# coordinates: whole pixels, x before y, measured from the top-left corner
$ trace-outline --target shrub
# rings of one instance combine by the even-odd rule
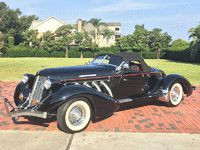
[[[14,41],[15,43],[14,37],[10,36],[8,39],[8,44],[9,48],[10,48],[14,47]]]
[[[51,53],[50,57],[59,57],[64,58],[65,56],[65,52],[63,51],[55,51]]]
[[[38,48],[40,49],[37,49],[35,53],[35,57],[49,57],[50,55],[50,53],[42,48]]]
[[[77,48],[76,47],[72,47],[68,49],[68,57],[71,58],[80,58],[81,54],[81,52],[78,52]]]
[[[32,47],[20,46],[13,46],[15,47],[8,48],[8,49],[5,55],[3,56],[6,57],[34,57],[35,53],[34,49],[30,48]]]

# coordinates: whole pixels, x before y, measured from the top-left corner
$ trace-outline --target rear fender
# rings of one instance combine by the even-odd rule
[[[84,86],[76,85],[70,85],[62,87],[58,92],[57,92],[51,95],[44,101],[42,100],[43,105],[39,105],[41,106],[37,108],[38,110],[45,111],[49,112],[53,110],[57,110],[59,106],[75,97],[84,97],[88,99],[91,104],[93,108],[92,108],[95,115],[95,117],[99,117],[107,115],[112,113],[117,110],[119,106],[118,105],[115,99],[109,96],[102,93],[96,91],[90,88]]]
[[[166,76],[165,76],[163,80],[163,89],[166,90],[170,90],[171,86],[175,83],[180,83],[182,85],[184,93],[188,96],[190,96],[192,93],[193,89],[189,81],[184,77],[180,75],[174,74],[170,74]]]

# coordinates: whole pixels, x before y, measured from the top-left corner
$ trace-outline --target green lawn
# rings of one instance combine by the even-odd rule
[[[88,61],[93,59],[87,58],[67,58],[69,59],[61,58],[0,58],[0,71],[1,69],[0,76],[0,80],[3,81],[21,81],[22,76],[26,73],[30,74],[34,74],[39,70],[44,69],[40,66],[42,65],[46,67],[44,68],[59,67],[66,66],[81,65]],[[146,60],[145,60],[149,66],[161,69],[162,70],[167,74],[179,74],[185,77],[194,85],[200,85],[200,64],[196,64],[179,62],[172,61],[160,59],[161,60],[153,59],[148,59]]]

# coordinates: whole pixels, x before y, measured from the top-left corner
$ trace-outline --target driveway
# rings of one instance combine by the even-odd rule
[[[151,102],[144,104],[138,102],[121,105],[120,110],[116,112],[111,116],[107,118],[102,119],[95,123],[90,123],[88,127],[85,131],[90,131],[113,132],[126,132],[141,133],[150,132],[158,133],[156,132],[173,133],[200,133],[200,86],[193,93],[190,97],[184,97],[184,99],[178,107],[167,107],[164,103],[160,102]],[[30,121],[21,117],[17,118],[11,118],[7,117],[6,111],[3,105],[3,98],[6,97],[14,104],[13,99],[13,95],[17,82],[6,82],[0,81],[0,130],[6,130],[29,131],[58,131],[56,118],[52,118],[47,120],[41,119],[33,119]]]

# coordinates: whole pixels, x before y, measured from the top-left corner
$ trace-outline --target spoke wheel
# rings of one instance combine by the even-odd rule
[[[79,132],[85,129],[88,125],[90,121],[91,115],[91,108],[90,104],[87,99],[86,99],[82,97],[80,98],[76,98],[69,101],[59,107],[57,114],[57,118],[59,127],[65,132],[71,133],[78,132]]]
[[[176,83],[171,87],[169,94],[169,105],[171,106],[175,106],[179,105],[183,97],[183,89],[181,85],[182,84]]]

